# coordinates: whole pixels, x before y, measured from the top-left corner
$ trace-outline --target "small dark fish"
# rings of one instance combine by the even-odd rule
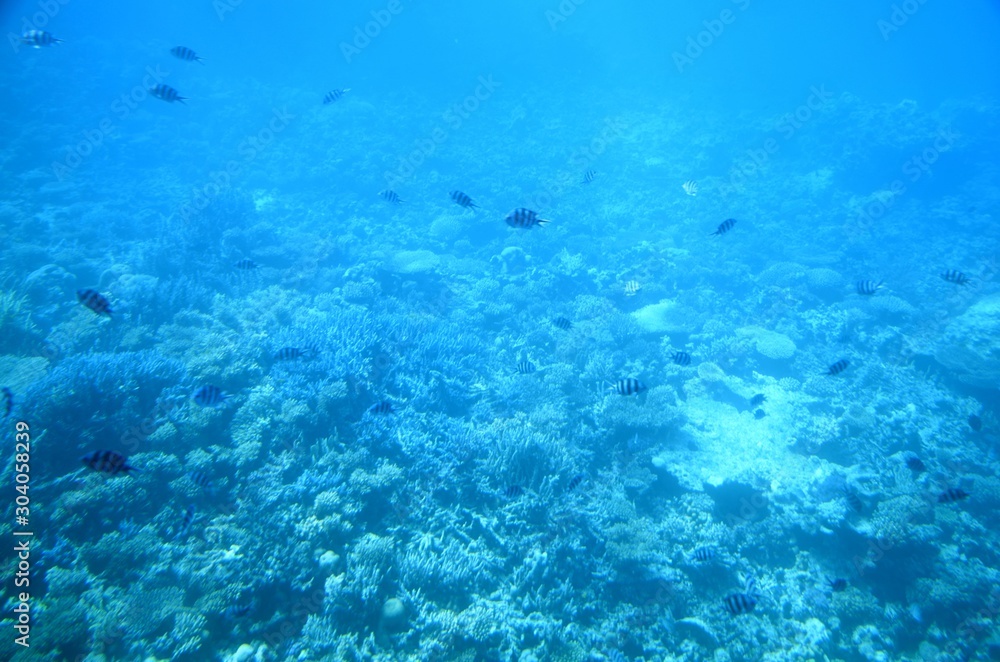
[[[229,620],[236,620],[244,617],[248,615],[252,609],[253,603],[251,603],[232,605],[226,608],[223,612],[223,617]]]
[[[767,401],[766,396],[763,394],[757,393],[749,400],[751,407],[757,407],[761,405]]]
[[[612,384],[606,391],[613,392],[624,396],[628,396],[640,393],[647,390],[647,386],[637,379],[633,378],[623,378]]]
[[[842,578],[835,578],[826,580],[830,588],[833,592],[840,592],[846,590],[848,583],[846,579]]]
[[[323,104],[327,105],[335,102],[342,98],[346,93],[350,91],[350,88],[343,89],[335,89],[329,92],[324,96],[323,100]]]
[[[528,361],[522,361],[517,364],[517,372],[521,374],[531,374],[535,372],[537,368],[532,362]]]
[[[859,295],[868,296],[874,295],[881,287],[883,283],[881,280],[877,282],[870,280],[861,280],[856,283],[856,290]]]
[[[700,562],[706,562],[715,558],[716,554],[716,550],[712,547],[701,547],[696,549],[693,555],[695,559]]]
[[[829,376],[837,375],[845,370],[850,364],[848,360],[844,359],[840,359],[833,364],[829,366],[828,370],[825,374]]]
[[[969,497],[971,495],[960,488],[949,488],[938,496],[938,503],[952,503],[963,500]]]
[[[911,454],[907,456],[905,461],[908,468],[917,473],[921,473],[926,471],[926,466],[920,458],[914,454]]]
[[[390,203],[398,205],[404,202],[398,195],[397,193],[389,189],[387,189],[379,192],[379,196]]]
[[[754,412],[754,417],[756,420],[760,420],[766,416],[766,414],[763,409],[756,409]]]
[[[939,275],[945,280],[945,281],[959,285],[964,286],[971,282],[971,279],[962,272],[957,270],[948,270]]]
[[[234,267],[240,270],[253,270],[257,268],[258,264],[251,259],[247,258],[243,258],[234,263]]]
[[[394,409],[389,401],[383,400],[371,406],[367,411],[367,412],[371,414],[384,415],[394,413]]]
[[[113,311],[107,298],[106,298],[98,292],[92,289],[82,289],[77,291],[78,298],[80,302],[97,314],[111,316]]]
[[[2,387],[0,390],[0,403],[2,403],[4,412],[3,419],[10,415],[14,405],[14,400],[12,391],[7,387]]]
[[[190,480],[197,486],[204,489],[210,489],[212,486],[212,482],[209,476],[203,472],[195,471],[187,474]]]
[[[185,510],[182,517],[181,522],[176,533],[175,538],[179,540],[185,538],[196,515],[196,509],[194,505],[190,503]]]
[[[504,492],[504,496],[508,499],[515,499],[519,497],[523,494],[523,489],[520,485],[512,484],[507,487]]]
[[[682,351],[676,351],[672,353],[671,358],[674,363],[680,366],[686,366],[690,365],[691,361],[691,357],[689,353]]]
[[[577,474],[571,479],[567,485],[566,491],[572,491],[579,487],[584,480],[584,474]]]
[[[101,451],[99,450],[83,456],[80,459],[86,466],[95,471],[115,475],[122,471],[127,474],[131,471],[138,471],[138,469],[128,465],[126,457],[114,451],[107,450]]]
[[[204,63],[204,58],[199,56],[190,48],[183,46],[178,46],[171,48],[169,52],[175,57],[184,61],[196,61],[200,63]]]
[[[572,322],[568,319],[564,317],[558,317],[553,320],[553,324],[558,328],[567,331],[571,330],[573,326]]]
[[[223,404],[231,396],[223,392],[221,388],[213,385],[206,385],[199,388],[195,393],[193,397],[195,403],[204,407],[217,407]]]
[[[864,510],[864,504],[856,492],[846,485],[842,489],[845,500],[852,510],[859,513]]]
[[[63,40],[55,38],[52,34],[42,30],[33,29],[24,32],[19,40],[23,43],[37,49],[59,43],[63,43]]]
[[[724,603],[727,611],[732,615],[739,615],[752,612],[756,606],[758,602],[756,597],[747,593],[735,593],[729,595],[724,598]]]
[[[149,89],[149,93],[153,96],[169,103],[176,101],[184,102],[189,98],[180,96],[177,90],[165,84],[160,83]]]
[[[972,430],[978,432],[982,430],[982,421],[980,417],[976,414],[970,414],[968,418],[968,423]]]
[[[583,183],[588,184],[594,181],[596,177],[597,172],[591,169],[586,171],[583,179]]]
[[[305,357],[311,353],[311,351],[307,349],[303,349],[295,347],[285,347],[278,350],[274,356],[274,360],[279,361],[290,361]]]
[[[542,226],[552,221],[544,219],[538,217],[536,212],[525,208],[516,208],[507,214],[504,221],[510,226],[516,228],[530,229],[535,226]]]
[[[720,224],[715,232],[714,232],[709,236],[723,235],[730,231],[736,223],[736,219],[730,218],[725,220]]]
[[[463,208],[474,209],[479,208],[470,197],[462,191],[454,190],[449,193],[450,199]]]

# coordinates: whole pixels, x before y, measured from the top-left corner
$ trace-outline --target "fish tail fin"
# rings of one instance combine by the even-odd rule
[[[536,220],[539,226],[543,226],[551,222],[551,219],[544,219],[540,218]]]

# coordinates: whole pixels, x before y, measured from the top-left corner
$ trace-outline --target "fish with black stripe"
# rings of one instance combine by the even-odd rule
[[[597,173],[594,169],[590,169],[584,174],[583,183],[586,184],[592,183],[596,177]]]
[[[471,198],[470,196],[463,192],[458,190],[454,190],[449,193],[450,199],[458,205],[464,208],[476,210],[478,207]]]
[[[714,559],[716,555],[716,550],[712,547],[704,546],[696,549],[694,552],[693,556],[696,561],[703,563]]]
[[[847,503],[853,511],[860,513],[864,510],[864,503],[855,491],[845,484],[842,488],[842,492]]]
[[[80,302],[98,315],[107,315],[109,318],[113,313],[108,299],[95,290],[91,289],[82,289],[77,291],[77,295]]]
[[[948,488],[938,496],[938,503],[954,503],[968,498],[971,494],[960,488]]]
[[[197,471],[187,473],[188,478],[198,487],[208,490],[212,488],[213,484],[209,476],[203,472]]]
[[[216,408],[224,405],[231,396],[218,387],[213,385],[206,385],[199,388],[194,394],[193,398],[195,403],[203,407],[211,407]]]
[[[536,372],[537,368],[532,362],[527,360],[524,360],[517,363],[517,372],[520,374],[531,374]]]
[[[861,280],[856,283],[856,290],[859,295],[866,296],[872,296],[882,287],[883,283],[881,280],[877,282],[870,280]]]
[[[566,490],[568,492],[572,492],[581,485],[585,478],[584,474],[577,474],[568,482]]]
[[[674,351],[671,356],[671,360],[677,365],[682,366],[686,366],[690,365],[692,359],[690,354],[684,351]]]
[[[251,259],[247,258],[243,258],[235,262],[233,266],[237,269],[244,271],[249,271],[254,270],[258,268],[258,264]]]
[[[153,96],[168,103],[172,103],[176,101],[183,103],[189,98],[181,96],[177,90],[168,85],[161,83],[149,89],[149,93]]]
[[[746,581],[743,593],[734,593],[729,595],[724,598],[724,604],[727,611],[734,616],[752,612],[758,603],[759,599],[759,595],[754,578],[750,576]]]
[[[940,273],[941,278],[947,282],[959,285],[964,286],[970,283],[971,279],[961,271],[955,270],[947,270],[941,274]]]
[[[404,202],[398,195],[396,192],[390,189],[385,189],[387,190],[380,191],[378,195],[384,199],[392,204],[398,205]]]
[[[347,88],[343,89],[335,89],[330,91],[324,96],[323,101],[323,105],[328,105],[337,101],[343,97],[352,88]]]
[[[20,38],[21,43],[32,47],[38,49],[60,43],[63,43],[63,40],[55,38],[52,34],[43,30],[32,29],[24,32]]]
[[[725,234],[729,232],[735,225],[737,221],[732,218],[728,218],[723,221],[718,227],[716,231],[709,236],[720,236]]]
[[[562,330],[567,331],[571,330],[573,326],[572,322],[568,319],[564,317],[558,317],[553,320],[553,325]]]
[[[175,46],[168,51],[175,57],[181,60],[190,62],[191,61],[196,61],[200,63],[204,63],[204,58],[200,57],[190,48],[183,46]]]
[[[607,388],[607,392],[627,396],[638,394],[647,390],[648,387],[638,379],[629,377],[621,379],[611,385]]]
[[[824,374],[828,376],[833,376],[839,374],[845,370],[849,367],[850,363],[847,359],[840,359],[828,367],[828,371]]]
[[[183,513],[181,521],[176,533],[175,539],[182,540],[186,537],[194,520],[196,513],[196,508],[193,504],[189,504]]]
[[[391,403],[387,400],[383,400],[371,406],[366,412],[373,415],[385,415],[395,413]]]
[[[310,348],[284,347],[275,352],[274,359],[277,361],[291,361],[312,356],[315,352],[315,350]]]
[[[108,450],[99,450],[83,456],[80,459],[86,466],[95,471],[115,475],[119,473],[129,474],[130,471],[140,471],[129,465],[126,457],[114,451]]]
[[[508,225],[515,228],[530,229],[536,226],[543,226],[551,221],[548,219],[539,218],[536,211],[525,208],[516,208],[507,214],[505,221]]]
[[[2,404],[4,413],[3,418],[7,418],[10,414],[14,405],[14,399],[12,391],[7,387],[2,387],[0,390],[0,401]]]

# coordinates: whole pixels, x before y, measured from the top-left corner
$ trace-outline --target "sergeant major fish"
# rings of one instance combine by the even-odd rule
[[[323,105],[328,105],[337,101],[343,97],[352,88],[347,88],[343,89],[335,89],[330,91],[324,96],[323,101]]]
[[[184,61],[196,61],[200,63],[204,63],[204,58],[199,56],[190,48],[183,46],[175,46],[168,51],[175,57]]]
[[[470,196],[463,192],[458,190],[454,190],[449,193],[450,199],[461,207],[474,210],[478,207],[471,198]]]
[[[149,89],[149,93],[153,96],[169,103],[176,101],[184,102],[189,98],[181,96],[177,90],[168,85],[161,83]]]
[[[95,471],[115,475],[121,472],[128,474],[131,471],[138,471],[138,469],[129,465],[126,457],[114,451],[108,450],[99,450],[83,456],[80,459],[86,466]]]
[[[93,289],[82,289],[77,291],[77,295],[80,302],[97,314],[111,316],[113,311],[110,306],[108,299]]]
[[[42,30],[32,29],[24,32],[20,38],[20,42],[36,49],[53,45],[59,43],[63,43],[63,40],[55,38],[52,34]]]
[[[231,395],[224,393],[222,389],[213,385],[206,385],[199,388],[194,394],[193,398],[195,403],[204,407],[218,407],[224,404]]]
[[[547,219],[538,218],[537,212],[524,208],[516,208],[507,214],[505,221],[508,225],[515,228],[530,229],[535,226],[543,226],[551,221]]]

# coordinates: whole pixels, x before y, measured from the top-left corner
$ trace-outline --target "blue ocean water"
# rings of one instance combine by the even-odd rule
[[[192,1],[149,4],[40,0],[3,3],[0,243],[0,413],[5,438],[2,660],[848,660],[990,660],[1000,656],[998,569],[1000,319],[997,264],[1000,132],[1000,6],[986,0],[769,4],[754,0],[678,3],[523,0],[501,3]]]

